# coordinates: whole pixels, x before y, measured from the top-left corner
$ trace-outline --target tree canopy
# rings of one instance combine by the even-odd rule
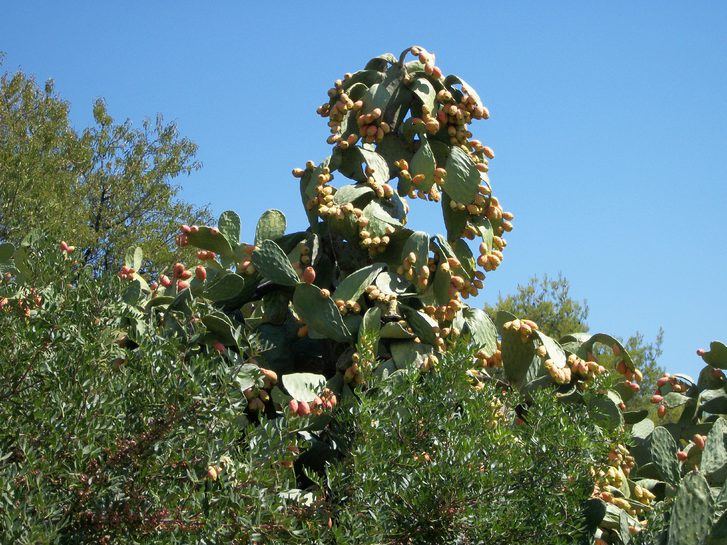
[[[72,126],[69,117],[69,104],[57,95],[51,80],[41,88],[32,77],[20,71],[13,74],[3,73],[0,79],[0,240],[13,242],[21,239],[31,230],[40,230],[53,239],[64,240],[80,248],[83,261],[98,271],[116,270],[129,246],[141,245],[146,256],[153,256],[154,264],[147,263],[147,267],[160,268],[173,261],[174,239],[180,223],[203,223],[210,219],[207,207],[195,207],[179,198],[179,186],[173,183],[178,176],[190,173],[201,166],[195,159],[197,145],[180,135],[175,123],[166,123],[160,114],[154,121],[146,119],[138,129],[129,120],[119,123],[112,118],[103,99],[96,100],[93,106],[94,125],[79,131]]]

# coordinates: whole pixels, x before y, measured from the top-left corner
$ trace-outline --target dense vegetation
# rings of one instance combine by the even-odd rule
[[[288,233],[284,214],[270,209],[259,219],[252,242],[241,242],[240,216],[229,210],[213,225],[182,224],[176,239],[185,260],[167,265],[137,247],[100,263],[92,243],[54,242],[28,227],[0,246],[0,342],[0,416],[14,424],[0,429],[0,528],[6,542],[111,543],[592,543],[717,544],[726,541],[727,413],[727,347],[717,342],[699,353],[707,365],[696,380],[683,375],[657,377],[649,409],[627,410],[643,378],[626,346],[610,335],[567,330],[547,332],[529,317],[501,309],[493,316],[465,304],[501,262],[512,217],[494,196],[488,173],[493,150],[472,138],[470,123],[490,115],[473,89],[458,76],[444,76],[431,53],[414,46],[397,57],[383,54],[335,83],[318,113],[329,120],[331,156],[294,171],[310,224],[304,231]],[[430,235],[407,226],[408,198],[440,204],[448,234]],[[106,272],[117,261],[116,275]]]

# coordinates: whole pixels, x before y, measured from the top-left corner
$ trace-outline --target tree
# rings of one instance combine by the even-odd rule
[[[569,296],[570,284],[566,278],[560,273],[557,278],[551,279],[545,274],[541,280],[533,276],[525,286],[517,286],[517,295],[510,295],[506,297],[498,296],[498,301],[495,307],[487,305],[485,309],[493,318],[495,313],[499,310],[507,311],[515,315],[528,318],[536,322],[545,333],[557,340],[566,334],[576,332],[584,332],[588,330],[587,320],[589,309],[586,301],[577,301]]]
[[[82,250],[83,262],[92,265],[97,272],[116,270],[129,246],[141,245],[146,256],[153,256],[155,264],[147,264],[147,268],[159,269],[172,262],[175,236],[181,223],[207,223],[210,218],[206,207],[199,208],[178,199],[179,187],[171,182],[181,174],[188,174],[200,167],[194,156],[198,147],[188,139],[180,137],[175,123],[165,123],[160,114],[154,121],[145,120],[140,128],[134,128],[129,120],[115,124],[101,98],[93,106],[95,124],[77,133],[68,120],[69,104],[56,95],[50,80],[42,90],[33,78],[18,72],[12,75],[4,73],[0,82],[0,240],[18,241],[30,230],[39,229],[55,240],[65,239]]]
[[[500,294],[497,302],[494,306],[486,305],[485,309],[493,318],[498,310],[505,310],[517,316],[530,319],[536,322],[544,333],[556,339],[568,333],[590,331],[587,321],[589,310],[586,300],[578,301],[569,296],[570,285],[567,279],[560,272],[554,280],[546,274],[542,278],[532,277],[526,285],[518,285],[516,294],[509,295],[504,297]],[[635,366],[641,370],[644,376],[641,386],[643,392],[650,394],[655,389],[657,379],[664,373],[664,369],[657,363],[662,351],[663,331],[660,327],[654,342],[646,342],[642,333],[637,332],[630,336],[623,344],[633,359]],[[598,360],[604,365],[612,363],[610,354],[601,353]],[[636,396],[630,406],[639,405],[644,402],[643,396]]]

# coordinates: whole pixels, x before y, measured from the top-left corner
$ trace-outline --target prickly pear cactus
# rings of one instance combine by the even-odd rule
[[[657,388],[650,398],[654,409],[624,413],[624,419],[631,432],[632,443],[630,448],[620,447],[620,456],[613,452],[614,470],[597,475],[594,496],[607,504],[607,511],[595,536],[603,543],[628,543],[634,533],[653,532],[645,543],[661,543],[675,545],[703,543],[716,545],[727,542],[727,446],[727,383],[722,370],[727,364],[727,347],[716,340],[707,351],[701,349],[696,352],[706,364],[697,381],[685,374],[666,374],[657,381]],[[666,513],[664,527],[650,530],[647,521],[653,509]],[[615,513],[628,522],[625,527],[613,524]]]
[[[411,366],[429,369],[437,363],[437,354],[462,335],[475,345],[483,362],[497,357],[496,329],[485,313],[468,308],[464,301],[484,287],[485,273],[498,268],[513,217],[493,195],[488,173],[493,150],[472,137],[470,123],[488,118],[490,114],[473,88],[457,76],[443,74],[432,54],[417,46],[406,49],[398,58],[388,54],[372,59],[359,71],[343,75],[328,92],[328,99],[318,110],[330,129],[331,154],[319,163],[311,161],[293,171],[309,221],[306,231],[286,233],[286,219],[280,211],[270,209],[259,219],[252,242],[241,242],[241,221],[235,212],[224,212],[215,226],[182,226],[177,244],[198,248],[199,263],[188,267],[180,263],[147,287],[133,274],[138,267],[128,264],[122,278],[140,285],[130,289],[128,300],[142,311],[162,313],[174,333],[184,330],[184,319],[200,319],[207,331],[190,339],[211,346],[222,342],[227,354],[247,355],[246,335],[254,334],[266,348],[257,358],[258,365],[282,375],[307,371],[325,376],[337,394],[347,395],[383,364],[388,371]],[[413,230],[406,225],[410,199],[421,199],[441,208],[447,232],[446,237]],[[215,317],[183,315],[190,298],[208,301]],[[373,339],[374,350],[359,355],[359,339]]]

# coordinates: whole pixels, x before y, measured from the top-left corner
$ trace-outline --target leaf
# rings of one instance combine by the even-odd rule
[[[210,227],[204,226],[200,226],[198,232],[192,232],[187,235],[189,244],[198,248],[215,252],[226,259],[234,260],[234,251],[228,239],[220,233],[215,234]]]
[[[364,106],[364,111],[367,113],[378,107],[383,112],[385,112],[394,93],[401,83],[401,69],[398,65],[394,64],[387,69],[384,79],[381,83],[372,85],[369,90],[363,98]]]
[[[670,409],[678,407],[687,403],[691,400],[691,398],[680,393],[674,392],[669,392],[664,396],[663,403]]]
[[[122,295],[122,300],[126,303],[133,306],[138,304],[142,294],[141,285],[140,281],[132,281],[124,291]]]
[[[233,211],[225,211],[220,216],[218,220],[218,228],[220,232],[229,242],[233,248],[239,244],[240,238],[240,217]]]
[[[319,374],[307,373],[293,373],[283,375],[281,380],[283,385],[288,392],[290,396],[299,401],[312,402],[322,391],[326,384],[325,376]]]
[[[718,418],[714,423],[707,437],[704,450],[702,454],[701,464],[700,468],[710,483],[716,486],[723,486],[727,477],[727,423],[724,418]]]
[[[232,299],[238,295],[245,287],[245,280],[240,276],[234,273],[226,273],[218,276],[216,280],[206,286],[203,296],[215,302],[219,302]]]
[[[436,167],[436,163],[434,155],[426,138],[421,141],[418,149],[415,153],[411,160],[410,167],[410,172],[412,176],[419,175],[424,175],[425,179],[414,187],[428,193],[434,182],[434,172]]]
[[[705,352],[702,356],[702,359],[709,365],[719,368],[727,368],[727,346],[721,342],[717,341],[712,341],[710,344],[710,350]]]
[[[368,309],[364,315],[358,334],[358,343],[370,342],[375,356],[378,350],[379,341],[381,329],[381,309],[378,307],[373,307]]]
[[[483,350],[488,357],[494,354],[497,348],[497,330],[495,325],[487,314],[483,310],[472,307],[464,307],[463,314],[467,330],[470,333],[473,344],[477,347]]]
[[[410,286],[410,282],[403,277],[393,272],[381,272],[375,280],[375,285],[379,290],[388,295],[401,295],[407,292]]]
[[[379,184],[386,184],[390,178],[390,174],[388,165],[384,157],[374,151],[360,147],[356,147],[362,159],[373,172],[371,175]]]
[[[385,53],[376,57],[372,59],[366,64],[365,68],[367,71],[376,70],[380,72],[384,72],[390,64],[395,64],[398,62],[396,58],[393,54],[389,53]]]
[[[458,147],[452,147],[446,165],[447,174],[443,189],[453,200],[459,203],[467,204],[471,203],[478,191],[478,187],[480,183],[480,174],[476,167],[474,162],[467,154],[467,153]]]
[[[336,288],[334,294],[335,299],[341,299],[345,301],[356,301],[364,291],[366,287],[372,284],[378,274],[384,270],[385,264],[376,263],[362,268],[348,275]]]
[[[564,368],[567,364],[567,358],[565,352],[558,342],[540,331],[536,331],[535,333],[545,348],[547,353],[547,358],[552,360],[558,368]]]
[[[418,366],[424,362],[427,356],[433,353],[434,347],[428,344],[416,343],[412,341],[405,341],[401,342],[392,342],[390,346],[391,355],[398,369],[404,369]]]
[[[341,205],[354,202],[365,195],[371,195],[375,193],[370,186],[361,184],[349,184],[343,186],[337,190],[333,197],[334,204]]]
[[[621,412],[616,402],[608,396],[602,396],[598,395],[591,398],[588,404],[592,416],[595,422],[602,427],[613,430],[619,427],[622,423],[622,419]]]
[[[12,259],[15,249],[14,245],[11,243],[2,243],[0,246],[0,261],[4,261]]]
[[[517,388],[531,381],[536,377],[541,366],[540,359],[536,356],[535,351],[534,335],[524,344],[519,333],[503,329],[501,331],[502,356],[505,375],[508,381]],[[498,326],[501,319],[504,319],[506,314],[501,311],[498,314]],[[505,322],[512,320],[506,319]]]
[[[125,266],[134,268],[137,271],[141,269],[143,262],[143,252],[142,248],[137,246],[137,247],[128,249],[125,256]]]
[[[369,87],[374,84],[379,83],[384,79],[386,66],[385,62],[382,68],[369,68],[355,72],[351,76],[343,82],[344,91],[359,83]],[[372,60],[369,64],[370,64],[374,61]]]
[[[674,485],[678,483],[680,478],[679,469],[679,465],[676,457],[677,445],[671,434],[663,426],[658,426],[653,431],[651,435],[651,453],[653,461],[657,467],[663,479],[668,483]]]
[[[702,410],[712,414],[727,414],[727,391],[723,388],[716,388],[718,389],[704,390],[700,393],[698,402]]]
[[[436,104],[436,91],[430,81],[425,77],[417,77],[412,83],[410,89],[419,99],[423,106],[427,108],[428,113],[432,114],[435,112]]]
[[[227,346],[233,346],[237,344],[234,334],[235,327],[227,316],[221,312],[213,311],[212,313],[202,316],[202,323],[206,326],[207,330],[217,335],[220,341]]]
[[[464,93],[472,97],[475,101],[476,105],[483,106],[483,104],[479,96],[472,87],[468,84],[462,79],[457,76],[453,75],[448,75],[444,81],[444,85],[450,92],[459,91],[453,86],[459,85]]]
[[[422,342],[432,345],[436,345],[437,336],[434,332],[434,328],[438,328],[438,323],[425,314],[405,305],[400,305],[401,310],[405,318],[409,325]]]
[[[256,227],[255,244],[259,245],[265,240],[276,240],[280,238],[285,234],[286,226],[286,220],[285,216],[281,211],[274,209],[269,209],[264,212],[260,218]]]
[[[314,330],[337,342],[345,343],[351,341],[351,334],[346,326],[338,309],[330,297],[324,297],[319,288],[313,285],[305,284],[298,284],[294,292],[293,303],[296,313]]]
[[[460,238],[467,223],[468,217],[466,210],[456,210],[451,207],[452,198],[445,192],[442,196],[441,201],[441,206],[448,239],[453,240]]]
[[[476,271],[476,262],[473,254],[469,246],[465,240],[461,239],[456,239],[452,248],[457,258],[460,262],[464,275],[468,280],[472,280]]]
[[[386,233],[386,229],[387,225],[397,226],[401,225],[399,221],[386,212],[376,200],[372,200],[363,210],[363,217],[367,218],[369,222],[366,228],[366,230],[370,232],[372,236],[384,236]]]
[[[668,545],[698,545],[706,537],[710,530],[713,502],[708,484],[704,477],[695,470],[686,475],[676,495],[671,513],[668,536]]]
[[[428,266],[429,248],[430,242],[429,235],[425,232],[421,231],[417,231],[410,234],[403,247],[401,257],[401,263],[410,256],[409,254],[413,253],[415,257],[415,261],[412,265],[415,272],[414,276],[417,277],[416,273],[422,266]]]
[[[297,285],[299,281],[298,275],[293,268],[287,256],[279,246],[273,241],[268,239],[263,241],[252,254],[252,259],[253,263],[262,276],[274,283],[293,287]]]

